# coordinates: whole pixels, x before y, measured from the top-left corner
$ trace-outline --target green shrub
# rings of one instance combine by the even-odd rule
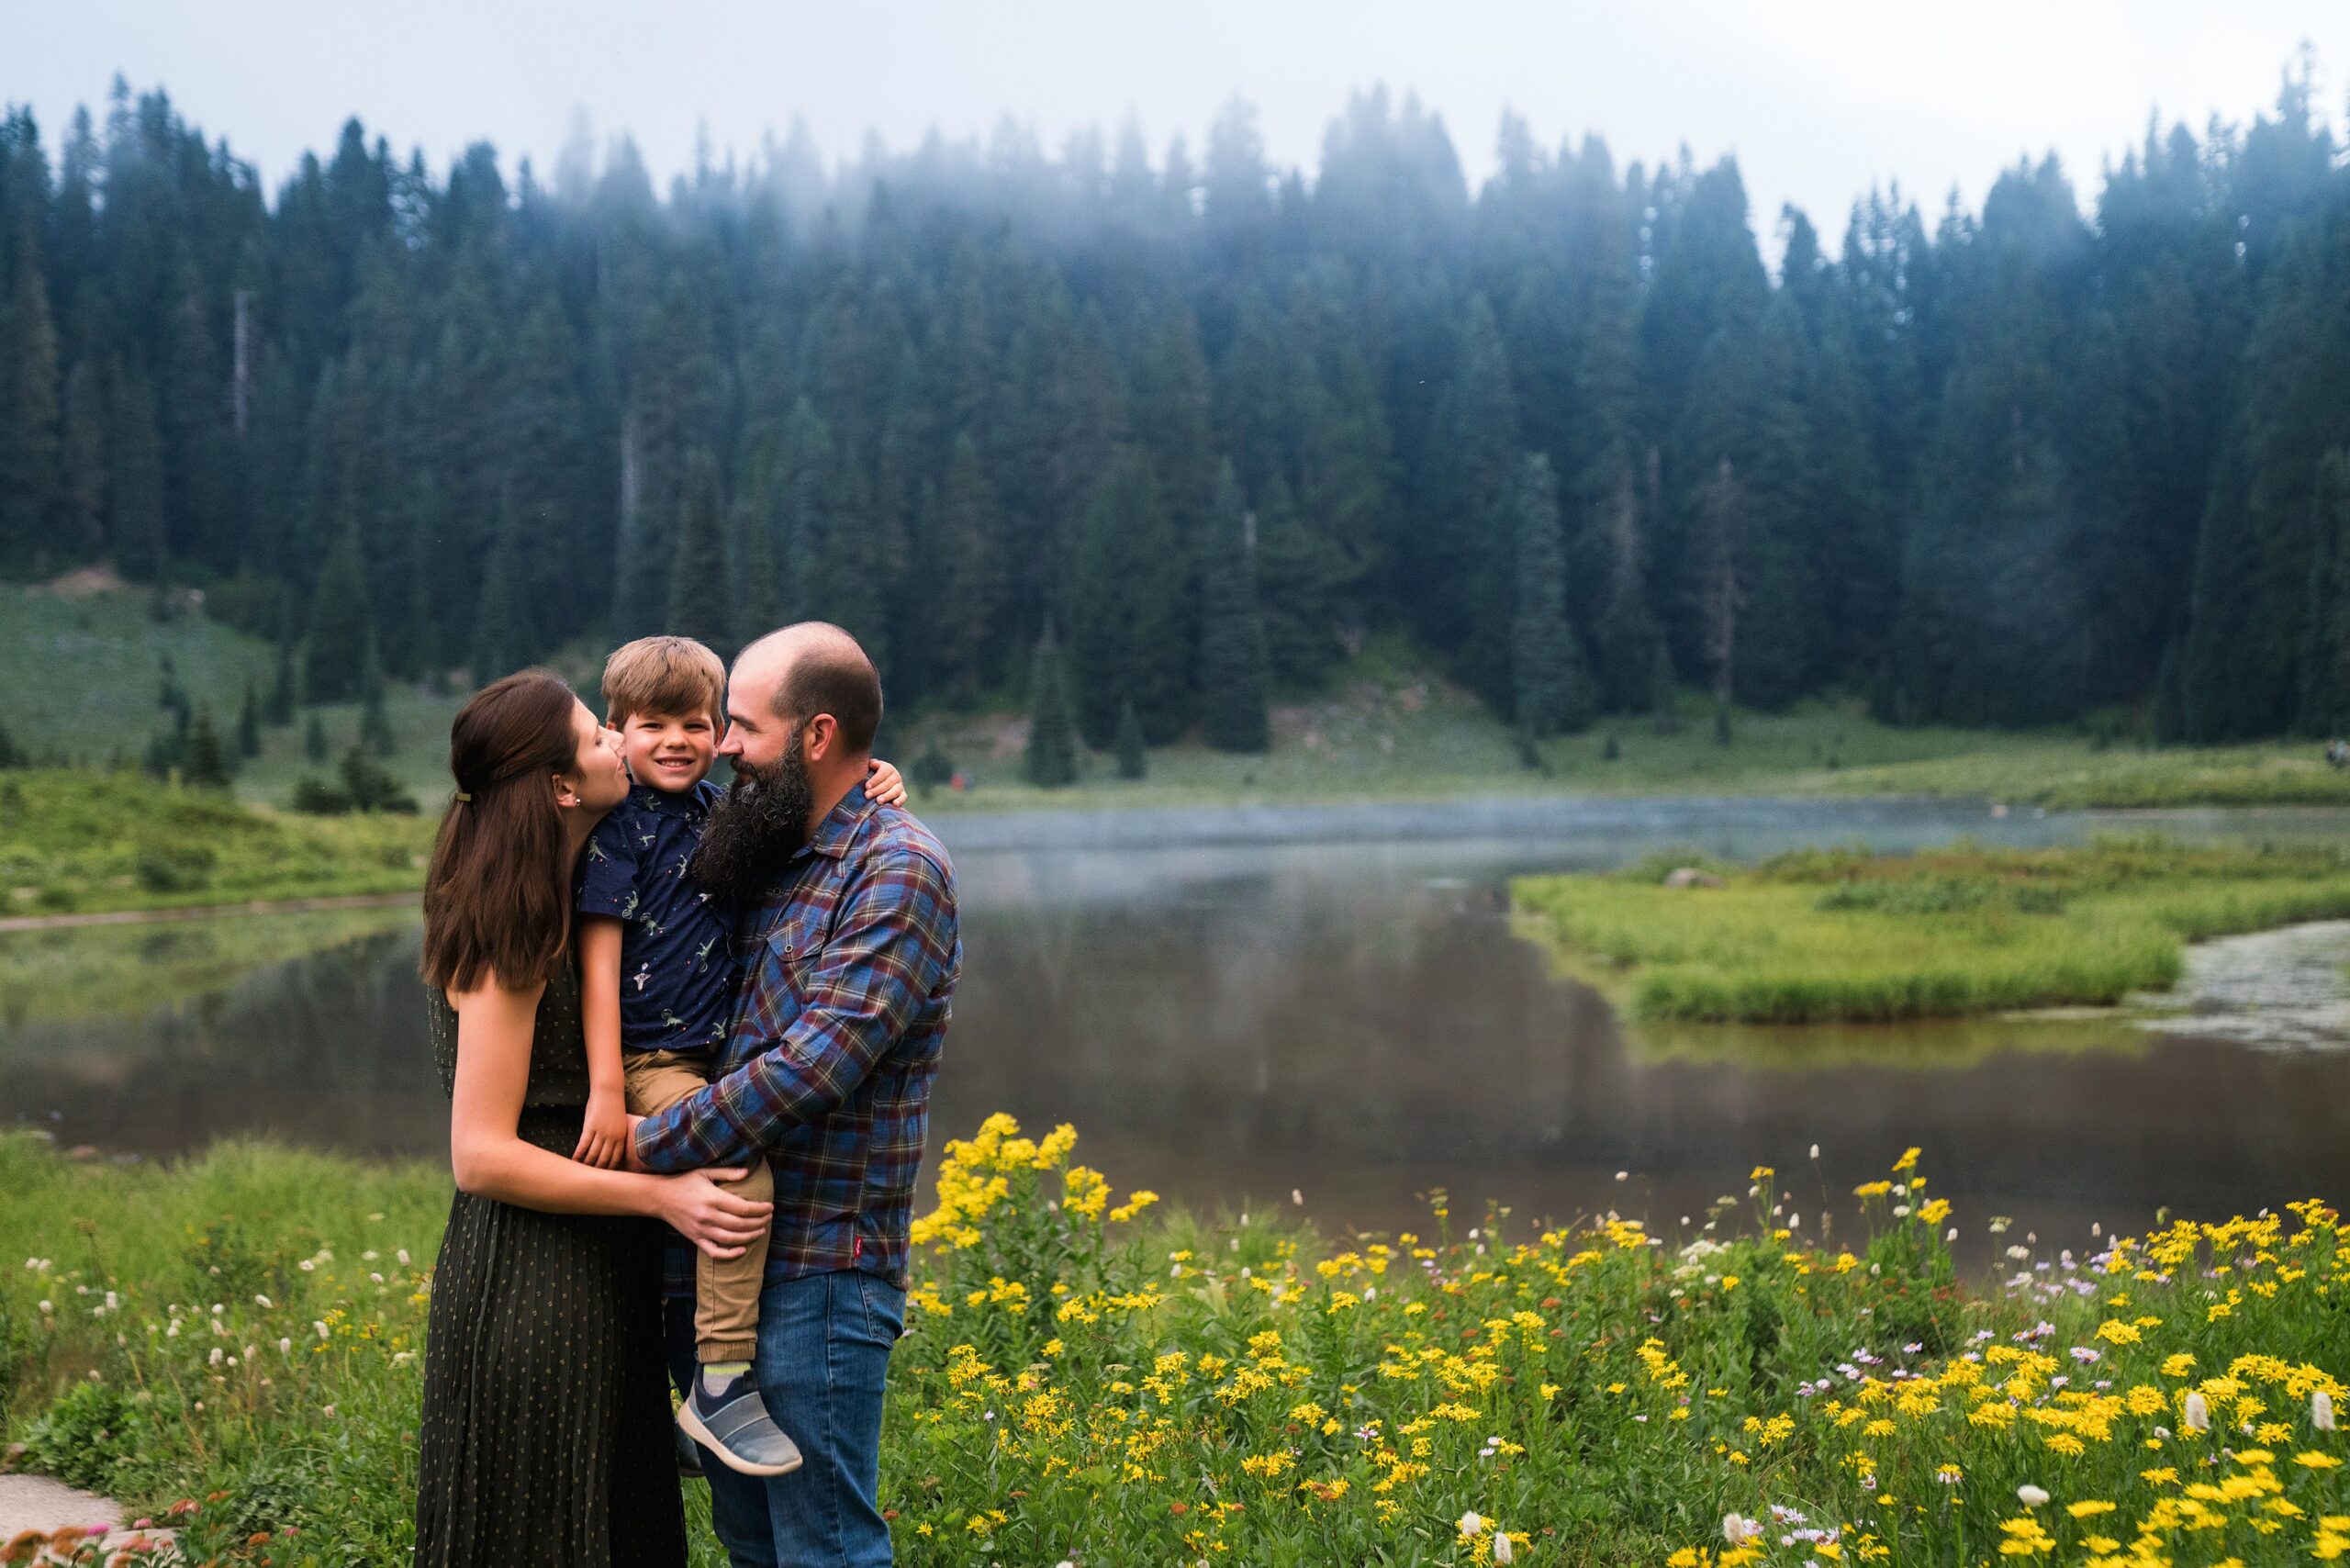
[[[291,811],[308,815],[330,816],[349,815],[354,808],[352,800],[347,793],[323,778],[307,775],[297,781],[288,803]]]
[[[169,893],[194,891],[206,888],[218,857],[211,848],[199,843],[144,847],[134,863],[134,873],[140,887],[150,892]]]
[[[118,1466],[137,1455],[142,1441],[141,1422],[129,1397],[108,1383],[93,1381],[73,1383],[30,1424],[25,1435],[27,1465],[75,1485],[96,1491],[115,1483]]]

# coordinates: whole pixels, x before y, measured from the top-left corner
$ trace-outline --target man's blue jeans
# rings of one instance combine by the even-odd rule
[[[715,1529],[735,1568],[887,1568],[892,1560],[890,1532],[876,1501],[886,1366],[903,1323],[905,1292],[869,1272],[844,1271],[767,1283],[761,1294],[755,1372],[767,1409],[804,1454],[802,1467],[784,1476],[764,1479],[739,1474],[704,1453],[704,1469],[711,1489]],[[693,1350],[690,1309],[679,1314],[672,1305],[669,1341],[672,1369],[680,1378],[691,1375]]]

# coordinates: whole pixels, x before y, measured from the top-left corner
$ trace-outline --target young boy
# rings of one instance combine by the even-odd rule
[[[730,948],[732,914],[689,880],[686,868],[721,790],[706,778],[715,759],[726,672],[715,653],[693,639],[658,635],[630,643],[610,655],[601,681],[608,725],[620,731],[632,784],[628,798],[599,823],[584,852],[576,900],[583,1012],[591,1086],[577,1159],[610,1169],[624,1164],[629,1116],[658,1113],[710,1081],[717,1049],[727,1039],[739,977]],[[764,1238],[733,1260],[697,1255],[696,1337],[699,1371],[677,1415],[680,1427],[729,1467],[759,1477],[783,1474],[802,1462],[798,1447],[770,1419],[751,1374],[767,1244]],[[866,790],[877,802],[899,803],[905,793],[896,769],[878,762]],[[762,1159],[733,1190],[755,1202],[772,1199],[772,1175]]]

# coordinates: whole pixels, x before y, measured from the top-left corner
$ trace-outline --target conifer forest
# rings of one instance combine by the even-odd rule
[[[2148,125],[2104,171],[2019,162],[1973,210],[1895,187],[1860,193],[1848,213],[1755,212],[1735,162],[1628,159],[1595,135],[1550,148],[1505,118],[1491,178],[1471,181],[1453,130],[1407,95],[1361,92],[1329,126],[1315,171],[1270,167],[1248,106],[1236,100],[1199,140],[1088,132],[1049,150],[1021,130],[828,161],[801,130],[657,186],[628,142],[580,136],[546,169],[475,145],[442,172],[357,121],[274,187],[160,92],[129,90],[58,127],[13,109],[0,131],[0,575],[28,582],[100,564],[274,643],[308,700],[346,699],[374,676],[477,682],[572,644],[675,629],[725,647],[791,618],[842,622],[880,659],[895,705],[1022,704],[1039,678],[1057,683],[1084,742],[1106,750],[1124,729],[1261,750],[1267,700],[1323,683],[1369,635],[1398,635],[1532,737],[1651,710],[1683,685],[1762,710],[1838,691],[1893,722],[2036,726],[2124,709],[2156,740],[2201,742],[2350,728],[2350,169],[2304,68],[2247,124]]]

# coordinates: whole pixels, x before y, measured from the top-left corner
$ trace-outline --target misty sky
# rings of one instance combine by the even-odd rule
[[[396,6],[310,0],[10,0],[0,25],[0,100],[32,104],[50,141],[76,103],[101,112],[111,75],[165,87],[191,120],[259,166],[272,192],[304,150],[325,150],[352,113],[402,151],[420,145],[437,168],[476,138],[549,169],[579,108],[602,136],[629,131],[661,180],[690,164],[700,125],[722,155],[804,117],[828,156],[854,155],[868,131],[902,149],[931,129],[982,137],[1008,112],[1056,151],[1071,128],[1138,117],[1157,154],[1178,130],[1197,149],[1207,123],[1235,92],[1254,101],[1274,162],[1313,168],[1324,129],[1353,89],[1384,82],[1442,113],[1472,181],[1488,172],[1499,114],[1515,107],[1545,143],[1599,130],[1621,160],[1669,158],[1684,140],[1700,162],[1738,154],[1766,240],[1785,200],[1806,207],[1833,241],[1851,199],[1872,183],[1896,179],[1933,211],[1954,185],[1969,207],[2020,152],[2059,151],[2087,198],[2102,160],[2137,139],[2152,108],[2199,129],[2214,112],[2239,124],[2274,102],[2281,70],[2300,41],[2316,47],[2320,103],[2338,118],[2350,56],[2350,6],[2340,0],[2136,0],[2132,3],[1859,0],[1745,4],[1333,0],[992,0],[760,4],[733,0],[408,0]]]

